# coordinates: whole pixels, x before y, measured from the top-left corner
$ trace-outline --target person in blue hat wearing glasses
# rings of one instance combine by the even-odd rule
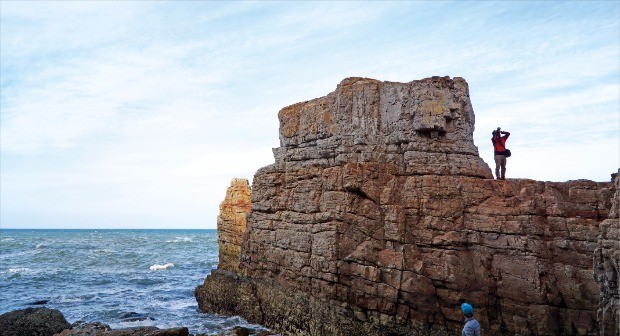
[[[481,328],[479,322],[473,317],[474,309],[472,305],[466,302],[461,304],[461,308],[462,312],[465,317],[465,324],[462,331],[462,336],[482,336]]]

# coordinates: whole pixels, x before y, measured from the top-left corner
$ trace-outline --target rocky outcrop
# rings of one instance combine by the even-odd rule
[[[5,313],[0,316],[0,336],[50,336],[62,331],[64,329],[72,327],[65,319],[61,312],[55,309],[41,308],[26,308],[28,309],[17,310]]]
[[[67,329],[53,336],[190,336],[189,331],[187,327],[181,327],[164,329],[160,329],[156,327],[150,326],[135,327],[112,330],[109,326],[96,322],[97,323],[78,324],[74,325],[71,329]]]
[[[98,323],[92,323],[74,327],[71,329],[67,329],[53,336],[189,336],[189,330],[185,327],[181,327],[165,329],[161,329],[152,326],[142,327],[135,327],[113,330],[109,328],[109,326]]]
[[[156,327],[136,327],[112,330],[108,325],[97,322],[91,323],[85,323],[77,322],[72,325],[67,322],[64,316],[59,310],[42,307],[43,308],[29,308],[21,310],[16,310],[0,315],[0,336],[189,336],[189,330],[185,327],[181,327],[165,329],[160,329]]]
[[[236,271],[238,267],[241,249],[241,245],[243,234],[246,230],[246,216],[249,212],[251,208],[251,189],[247,179],[233,179],[230,186],[227,190],[225,199],[220,205],[220,213],[217,219],[217,225],[219,252],[219,261],[218,268],[224,270]]]
[[[280,111],[280,148],[274,149],[275,163],[259,170],[253,178],[252,205],[243,239],[238,270],[216,269],[195,292],[201,310],[236,315],[286,333],[312,335],[453,335],[460,330],[462,319],[458,306],[463,299],[473,304],[487,335],[584,335],[597,333],[598,287],[592,276],[592,260],[601,221],[608,217],[612,185],[582,180],[558,183],[523,180],[496,181],[473,143],[474,117],[466,82],[460,78],[435,77],[407,83],[382,82],[363,78],[347,78],[328,96],[286,107]]]
[[[600,225],[600,233],[598,239],[598,243],[595,253],[594,264],[595,278],[600,287],[600,298],[597,316],[599,323],[599,335],[612,336],[616,336],[620,335],[620,289],[619,285],[620,261],[620,172],[614,176],[614,184],[615,194],[613,198],[613,203],[609,214],[609,218],[603,221]]]

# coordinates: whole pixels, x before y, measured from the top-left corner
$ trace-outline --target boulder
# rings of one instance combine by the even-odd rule
[[[66,329],[59,333],[54,336],[93,336],[100,335],[107,331],[110,331],[111,329],[108,325],[97,322],[90,323],[76,322],[72,324],[71,329]]]
[[[55,309],[41,308],[25,308],[27,309],[17,310],[0,315],[0,336],[51,336],[63,330],[72,327],[66,320],[61,312]]]

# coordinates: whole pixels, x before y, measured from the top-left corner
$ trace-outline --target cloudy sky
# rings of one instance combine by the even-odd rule
[[[490,131],[498,126],[513,133],[508,143],[514,155],[508,161],[507,177],[559,181],[582,178],[607,182],[620,165],[620,1],[447,2],[340,2],[74,1],[0,1],[0,100],[1,122],[0,147],[0,228],[215,228],[218,208],[232,177],[252,178],[257,169],[273,162],[271,148],[279,146],[277,111],[284,106],[326,95],[345,77],[356,76],[404,82],[436,75],[466,78],[476,117],[475,142],[486,163],[493,165]]]

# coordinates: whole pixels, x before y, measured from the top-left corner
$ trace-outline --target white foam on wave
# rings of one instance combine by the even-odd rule
[[[5,270],[0,271],[0,274],[4,274],[6,273],[10,274],[29,275],[53,275],[58,274],[60,270],[57,268],[39,268],[19,267],[14,268],[10,268]]]
[[[182,298],[171,300],[158,300],[153,302],[152,304],[159,307],[164,308],[162,309],[172,311],[174,310],[181,311],[186,310],[190,308],[196,311],[197,307],[197,303],[195,297],[190,297],[186,298]]]
[[[174,239],[165,241],[168,243],[172,243],[187,242],[193,242],[193,239],[190,237],[174,237]]]
[[[172,263],[168,263],[161,265],[159,264],[155,264],[149,267],[150,270],[165,270],[174,267],[174,264]]]
[[[100,249],[95,249],[94,252],[99,253],[116,253],[116,251],[111,249],[102,248]]]

